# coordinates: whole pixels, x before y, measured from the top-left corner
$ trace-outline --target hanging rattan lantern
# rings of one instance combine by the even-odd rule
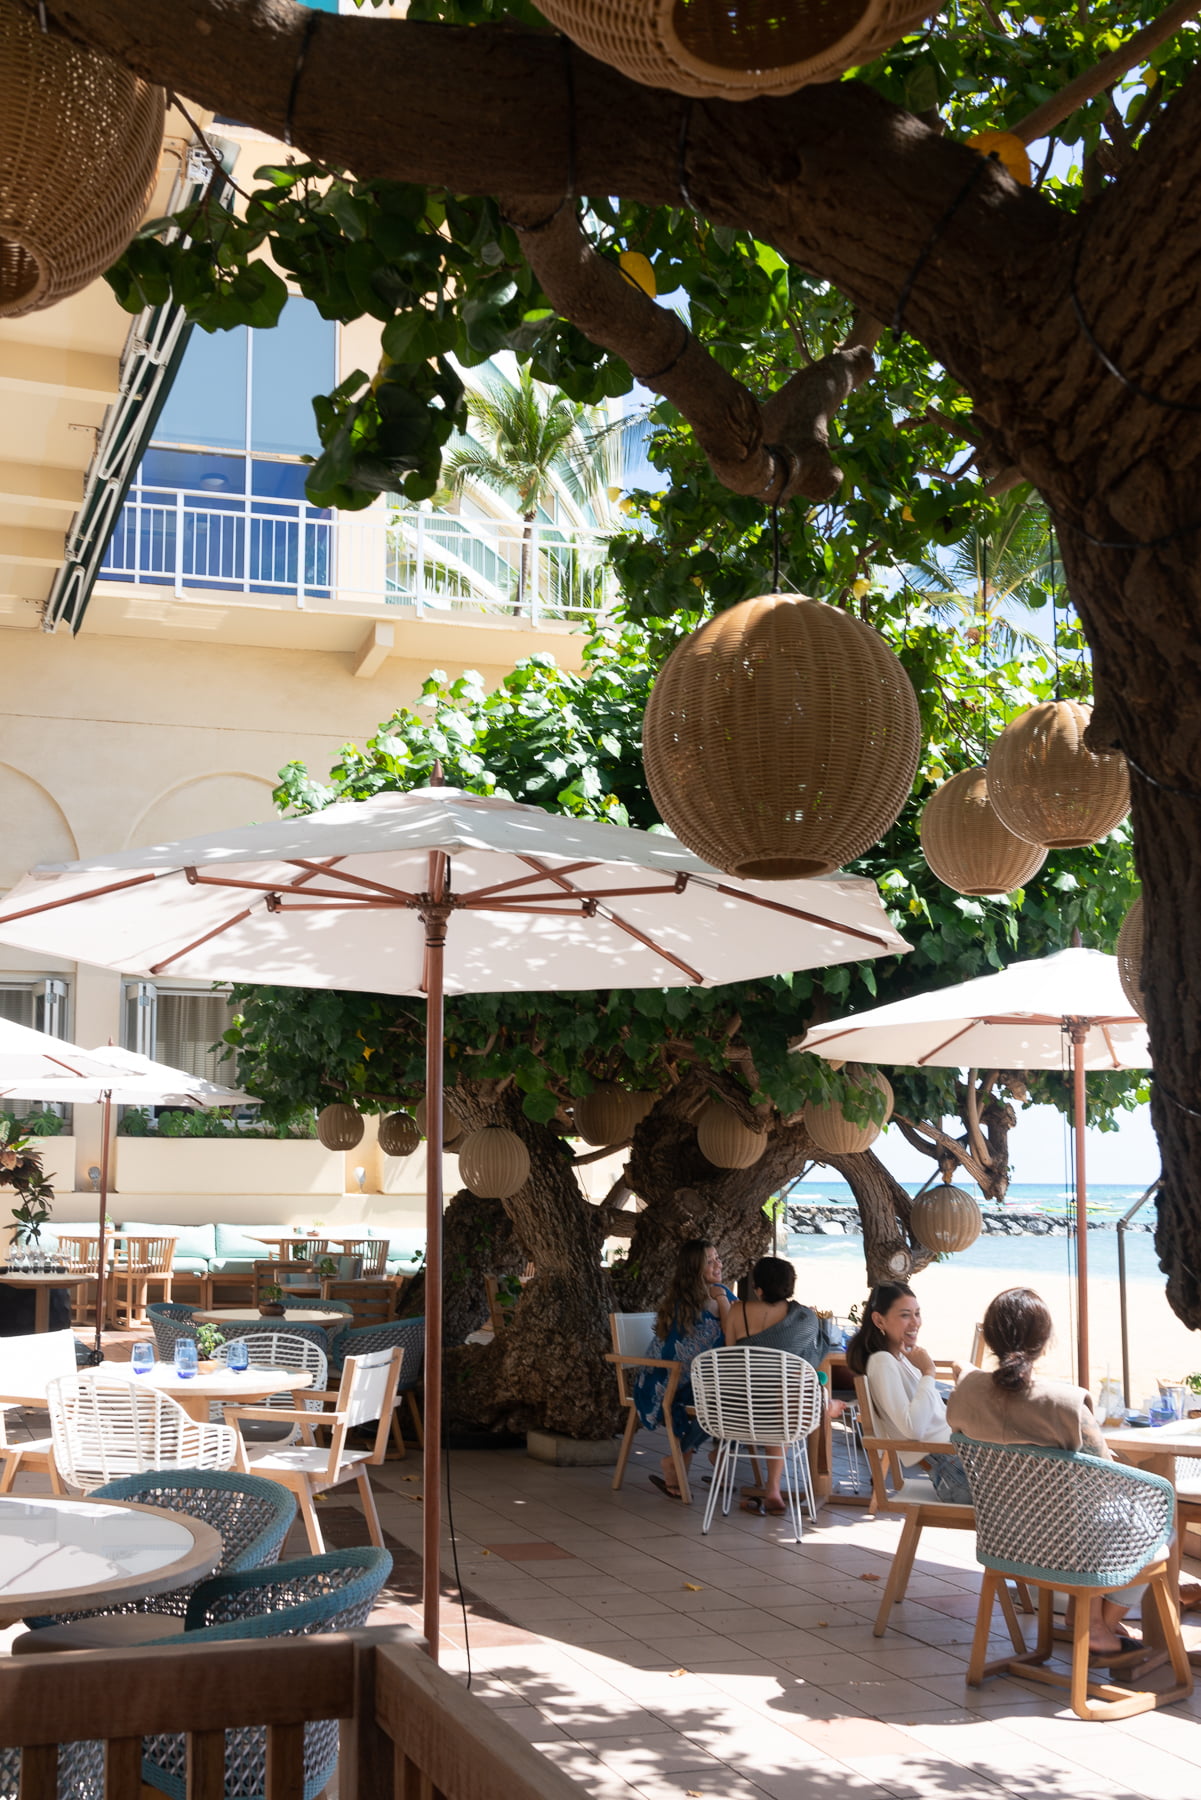
[[[443,1104],[443,1149],[450,1149],[458,1145],[464,1134],[464,1126],[457,1116],[451,1109],[449,1102],[444,1097]],[[423,1139],[427,1134],[427,1111],[425,1098],[423,1095],[415,1105],[413,1112],[415,1122]]]
[[[757,1131],[747,1126],[734,1110],[721,1100],[714,1098],[706,1103],[697,1120],[697,1139],[702,1155],[717,1168],[741,1169],[750,1167],[760,1159],[767,1145],[767,1131]]]
[[[1116,947],[1119,976],[1123,991],[1132,1008],[1140,1018],[1146,1019],[1145,998],[1142,982],[1142,964],[1145,945],[1143,899],[1141,895],[1130,908],[1119,931]]]
[[[704,98],[742,99],[791,93],[806,84],[836,79],[844,70],[872,61],[937,8],[932,0],[545,0],[538,9],[584,50],[644,85]]]
[[[650,791],[663,820],[687,847],[718,868],[749,879],[789,879],[826,874],[861,854],[890,829],[910,792],[920,746],[920,722],[916,695],[901,663],[875,631],[850,614],[801,596],[771,595],[745,602],[711,620],[677,646],[656,679],[644,719],[643,758]]]
[[[422,1133],[415,1119],[408,1113],[401,1111],[386,1115],[380,1122],[378,1140],[381,1151],[386,1155],[396,1157],[410,1156],[418,1149],[422,1140]]]
[[[631,1136],[637,1120],[633,1094],[612,1083],[598,1083],[590,1093],[573,1099],[573,1119],[577,1134],[587,1143],[597,1147],[623,1143]]]
[[[1042,867],[1047,851],[1018,837],[1002,824],[989,800],[985,768],[979,767],[960,772],[942,785],[925,804],[920,825],[920,840],[926,862],[941,882],[961,894],[976,897],[1001,897],[1022,886]]]
[[[862,1088],[874,1088],[885,1096],[885,1110],[881,1122],[861,1124],[846,1117],[838,1100],[823,1102],[810,1101],[804,1107],[802,1116],[805,1127],[816,1148],[829,1154],[844,1155],[857,1153],[871,1147],[892,1115],[894,1100],[891,1084],[880,1071],[857,1071],[852,1074],[852,1080]]]
[[[459,1167],[465,1186],[478,1197],[503,1200],[516,1193],[530,1177],[530,1162],[528,1150],[521,1138],[506,1128],[493,1126],[474,1131],[464,1138],[459,1149]]]
[[[954,1253],[970,1247],[982,1233],[983,1221],[980,1207],[971,1195],[951,1185],[942,1185],[919,1196],[911,1203],[910,1224],[913,1235],[929,1250],[939,1254]]]
[[[987,795],[1002,823],[1020,838],[1052,848],[1079,848],[1098,842],[1126,817],[1130,807],[1128,768],[1121,753],[1098,755],[1085,746],[1084,734],[1091,717],[1091,708],[1069,699],[1032,706],[1009,723],[992,746],[987,767]]]
[[[632,1118],[632,1130],[646,1118],[653,1108],[658,1097],[653,1091],[633,1091],[628,1096]]]
[[[166,96],[118,63],[68,39],[57,29],[42,30],[35,10],[15,0],[0,0],[0,316],[14,316],[45,308],[90,284],[117,260],[140,225],[155,177],[163,138]]]
[[[342,1103],[334,1103],[323,1108],[317,1115],[317,1136],[326,1149],[338,1151],[347,1151],[355,1148],[364,1137],[364,1119],[353,1106]]]

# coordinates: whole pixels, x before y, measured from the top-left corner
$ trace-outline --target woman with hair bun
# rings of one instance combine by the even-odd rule
[[[1051,1314],[1039,1295],[1026,1288],[1011,1288],[996,1296],[985,1313],[982,1327],[985,1344],[997,1361],[994,1371],[974,1370],[964,1376],[947,1402],[946,1417],[951,1428],[966,1437],[986,1443],[1058,1448],[1113,1460],[1093,1411],[1091,1397],[1083,1387],[1037,1375],[1035,1366],[1050,1344],[1053,1330]],[[1094,1652],[1113,1654],[1130,1646],[1118,1628],[1127,1611],[1142,1597],[1141,1586],[1090,1600],[1090,1647]]]

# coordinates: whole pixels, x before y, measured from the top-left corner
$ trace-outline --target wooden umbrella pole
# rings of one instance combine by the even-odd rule
[[[442,1397],[442,1205],[444,1005],[444,953],[449,907],[446,901],[446,857],[439,851],[429,856],[428,889],[419,912],[425,926],[425,960],[423,981],[427,1003],[426,1084],[426,1216],[424,1405],[425,1425],[423,1460],[423,1623],[427,1652],[436,1663],[439,1658],[440,1620],[440,1525]]]
[[[111,1090],[104,1090],[102,1104],[102,1143],[100,1168],[96,1298],[95,1313],[95,1331],[92,1363],[97,1364],[103,1361],[102,1334],[107,1283],[106,1226],[110,1165],[111,1113],[112,1109]]]
[[[1075,1135],[1075,1193],[1077,1265],[1077,1378],[1080,1386],[1089,1389],[1089,1325],[1087,1271],[1088,1264],[1086,1150],[1086,1105],[1084,1045],[1089,1029],[1087,1022],[1072,1019],[1069,1026],[1073,1050],[1074,1119]]]

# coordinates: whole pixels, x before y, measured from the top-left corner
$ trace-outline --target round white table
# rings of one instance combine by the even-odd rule
[[[31,1615],[89,1610],[177,1589],[205,1576],[218,1566],[223,1549],[219,1534],[201,1521],[138,1503],[76,1499],[0,1497],[0,1627]]]
[[[101,1368],[105,1376],[153,1387],[175,1399],[192,1418],[202,1423],[208,1421],[210,1403],[219,1402],[254,1404],[280,1392],[295,1392],[313,1386],[312,1372],[304,1369],[251,1367],[244,1371],[233,1371],[223,1366],[188,1377],[179,1375],[172,1362],[158,1362],[144,1374],[135,1373],[130,1362],[104,1362]]]

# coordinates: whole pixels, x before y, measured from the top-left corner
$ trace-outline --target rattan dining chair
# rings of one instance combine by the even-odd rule
[[[90,1280],[73,1289],[70,1301],[72,1322],[79,1323],[85,1321],[89,1308],[94,1309],[95,1301],[94,1284],[98,1279],[101,1251],[101,1240],[97,1234],[66,1236],[60,1234],[58,1238],[58,1252],[69,1273],[88,1275]],[[111,1260],[113,1239],[106,1234],[104,1244],[106,1257]]]
[[[1068,1688],[1072,1710],[1085,1721],[1124,1718],[1181,1700],[1192,1693],[1193,1675],[1181,1631],[1167,1552],[1176,1521],[1173,1484],[1156,1475],[1089,1455],[1060,1449],[984,1444],[955,1435],[952,1441],[967,1470],[975,1502],[977,1560],[985,1567],[967,1680],[975,1688],[993,1674],[1004,1673]],[[1159,1621],[1175,1684],[1160,1692],[1089,1680],[1089,1600],[1136,1582],[1146,1584]],[[1034,1649],[989,1663],[986,1658],[993,1603],[1013,1575],[1039,1591],[1038,1630]],[[1055,1650],[1053,1595],[1063,1591],[1075,1599],[1071,1671],[1067,1674],[1045,1666]],[[1164,1660],[1157,1656],[1143,1663],[1140,1673]]]
[[[417,1391],[424,1368],[424,1316],[347,1330],[338,1336],[330,1354],[330,1372],[339,1378],[347,1357],[399,1346],[402,1352],[401,1372],[397,1386],[391,1434],[400,1459],[407,1455],[400,1416],[400,1402],[407,1403],[418,1445],[424,1445],[424,1427]]]
[[[239,1435],[227,1426],[196,1422],[170,1395],[94,1369],[48,1382],[46,1391],[54,1458],[64,1482],[87,1493],[118,1477],[165,1468],[230,1469],[238,1465]]]
[[[325,1390],[328,1377],[328,1360],[324,1348],[290,1331],[249,1331],[237,1341],[245,1344],[250,1366],[260,1369],[290,1369],[309,1372],[312,1392],[303,1389],[295,1399],[292,1390],[281,1384],[281,1391],[256,1404],[261,1407],[291,1412],[300,1403],[304,1410],[320,1415],[324,1413],[324,1402],[318,1396]],[[291,1420],[276,1422],[244,1422],[243,1436],[254,1441],[270,1442],[277,1446],[299,1440],[305,1428]],[[215,1360],[223,1364],[228,1362],[230,1344],[228,1340],[216,1348]],[[310,1429],[305,1440],[312,1442]]]
[[[339,1247],[329,1253],[336,1263],[342,1258],[358,1258],[362,1277],[385,1277],[389,1243],[387,1238],[365,1238],[343,1241]]]
[[[171,1303],[176,1237],[133,1236],[118,1240],[110,1277],[114,1308],[118,1315],[123,1307],[126,1326],[146,1322],[150,1284],[161,1285],[163,1302]]]
[[[707,1534],[720,1497],[723,1515],[731,1509],[738,1456],[753,1446],[782,1446],[788,1487],[788,1508],[797,1541],[803,1534],[800,1495],[804,1491],[811,1519],[817,1518],[806,1441],[821,1421],[825,1396],[815,1370],[804,1358],[782,1351],[744,1343],[702,1352],[691,1364],[692,1391],[698,1424],[718,1442],[717,1458],[701,1528]]]

